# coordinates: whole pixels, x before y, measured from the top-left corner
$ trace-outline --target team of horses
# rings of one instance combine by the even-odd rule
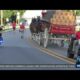
[[[47,28],[49,29],[50,25],[50,23],[46,21],[42,20],[38,20],[37,18],[33,18],[31,22],[30,27],[31,34],[36,33],[37,34],[41,32],[44,32],[44,29]]]

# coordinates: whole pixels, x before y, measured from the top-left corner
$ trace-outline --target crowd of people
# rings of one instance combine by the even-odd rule
[[[25,29],[26,23],[28,21],[23,21],[25,22],[20,22],[18,26],[19,26],[19,31],[21,35],[21,38],[25,37],[24,36],[24,32],[26,28]],[[15,32],[17,27],[17,23],[15,19],[13,20],[12,20],[10,24],[11,24],[13,31]],[[3,32],[3,26],[0,26],[0,46],[3,41],[2,30]]]

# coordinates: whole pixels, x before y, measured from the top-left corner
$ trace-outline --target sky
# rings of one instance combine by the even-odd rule
[[[41,12],[43,11],[41,10],[26,10],[22,17],[23,19],[24,17],[27,21],[29,25],[31,22],[31,18],[35,17],[36,19],[37,16],[41,16],[42,18]]]
[[[25,18],[30,18],[39,16],[43,17],[42,16],[41,14],[42,10],[26,10],[26,11],[23,15],[22,17]]]

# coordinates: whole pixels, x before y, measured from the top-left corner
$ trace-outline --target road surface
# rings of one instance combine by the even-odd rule
[[[4,65],[2,64],[7,65],[5,64],[9,65],[7,64],[12,65],[18,64],[19,65],[36,64],[71,64],[67,62],[59,59],[55,57],[49,55],[41,51],[38,51],[40,50],[32,46],[28,38],[29,38],[30,34],[29,30],[28,28],[25,32],[24,37],[24,39],[19,38],[21,37],[21,36],[18,30],[15,31],[15,32],[11,30],[12,31],[5,32],[3,33],[4,43],[3,43],[1,47],[0,45],[0,65]]]

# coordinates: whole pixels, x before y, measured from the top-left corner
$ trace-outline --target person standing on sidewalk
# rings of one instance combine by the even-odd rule
[[[17,30],[16,29],[16,22],[14,21],[13,20],[12,25],[13,31]]]
[[[3,29],[1,25],[0,28],[0,46],[3,41],[2,32]]]

